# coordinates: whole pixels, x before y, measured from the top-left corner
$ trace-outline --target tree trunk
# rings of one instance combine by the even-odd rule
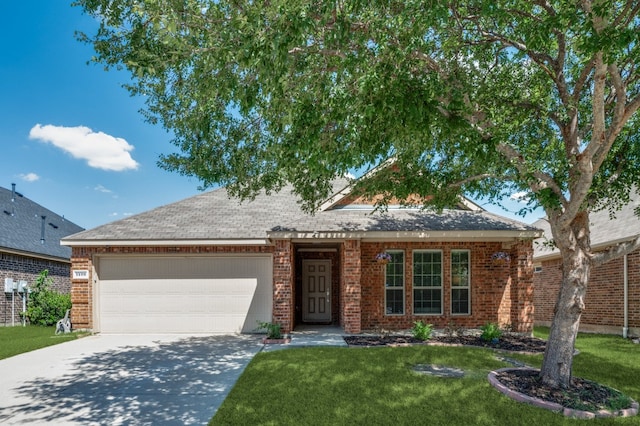
[[[554,233],[554,238],[558,241],[568,242],[568,244],[558,244],[562,255],[563,278],[555,308],[554,314],[541,370],[541,380],[547,385],[558,388],[565,388],[571,385],[573,353],[581,316],[585,306],[585,298],[591,270],[589,229],[588,224],[588,214],[578,215],[569,228],[563,232]]]

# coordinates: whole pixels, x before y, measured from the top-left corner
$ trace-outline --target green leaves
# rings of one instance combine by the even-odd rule
[[[584,2],[472,1],[457,5],[434,1],[311,3],[299,0],[260,2],[246,1],[164,0],[133,2],[126,0],[83,0],[76,3],[103,23],[96,35],[79,37],[94,44],[97,60],[108,66],[127,66],[135,77],[131,92],[147,96],[146,118],[171,130],[180,152],[160,157],[161,167],[200,178],[204,187],[222,183],[239,195],[249,197],[260,189],[274,190],[291,181],[311,211],[324,196],[328,181],[350,171],[367,169],[392,155],[405,180],[397,180],[394,190],[401,194],[443,191],[442,201],[453,200],[452,193],[462,191],[496,200],[510,187],[541,195],[542,205],[550,205],[543,189],[553,188],[554,207],[563,206],[576,185],[592,185],[591,180],[580,182],[576,174],[575,156],[586,149],[593,130],[594,105],[605,105],[607,127],[622,120],[625,136],[637,133],[638,120],[633,120],[639,91],[635,65],[638,59],[638,12],[626,2]],[[596,168],[594,185],[610,185],[614,176],[638,177],[637,166],[626,163],[624,172],[614,173],[613,156],[605,156],[608,160]],[[604,98],[594,99],[594,61],[601,52],[610,69],[605,83]],[[391,190],[373,179],[366,185],[366,191]],[[632,108],[614,117],[619,101]],[[611,150],[612,142],[588,154]],[[624,89],[626,100],[613,97]],[[614,141],[620,129],[609,132]]]

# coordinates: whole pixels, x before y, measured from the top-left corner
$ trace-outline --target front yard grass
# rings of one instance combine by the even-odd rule
[[[414,424],[459,425],[529,425],[533,424],[556,425],[575,425],[576,421],[548,411],[511,400],[491,387],[486,378],[488,371],[510,365],[496,359],[493,351],[481,348],[422,346],[389,348],[343,348],[327,347],[290,349],[257,354],[209,424],[215,425],[290,425],[309,424],[320,425],[353,424],[359,425]],[[590,379],[615,388],[636,400],[640,400],[640,346],[616,336],[580,334],[576,345],[580,352],[574,362],[574,375]],[[465,378],[442,378],[417,374],[410,368],[417,364],[432,364],[463,369]],[[592,420],[593,425],[612,424],[638,424],[640,417]],[[535,366],[540,365],[543,356],[512,356]],[[545,338],[546,329],[537,329],[536,335]]]
[[[0,359],[4,359],[12,356],[68,341],[77,339],[79,337],[78,333],[74,333],[55,335],[55,327],[33,326],[16,326],[14,327],[0,327]]]

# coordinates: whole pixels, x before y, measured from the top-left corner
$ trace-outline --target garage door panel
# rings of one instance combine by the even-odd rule
[[[270,321],[272,305],[271,257],[213,257],[209,258],[104,258],[99,263],[99,324],[101,332],[178,333],[224,333],[256,330],[257,321]]]

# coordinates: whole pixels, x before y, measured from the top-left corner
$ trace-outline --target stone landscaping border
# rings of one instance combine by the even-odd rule
[[[561,413],[566,417],[582,419],[588,419],[610,417],[630,417],[638,414],[639,406],[638,402],[633,400],[630,408],[613,412],[606,410],[601,410],[595,413],[587,411],[573,409],[565,407],[559,404],[532,397],[513,390],[502,384],[497,378],[497,374],[501,372],[520,370],[533,370],[537,371],[536,369],[524,367],[525,368],[505,368],[493,371],[488,374],[488,379],[490,384],[499,391],[510,398],[520,402],[527,403],[548,410]]]

